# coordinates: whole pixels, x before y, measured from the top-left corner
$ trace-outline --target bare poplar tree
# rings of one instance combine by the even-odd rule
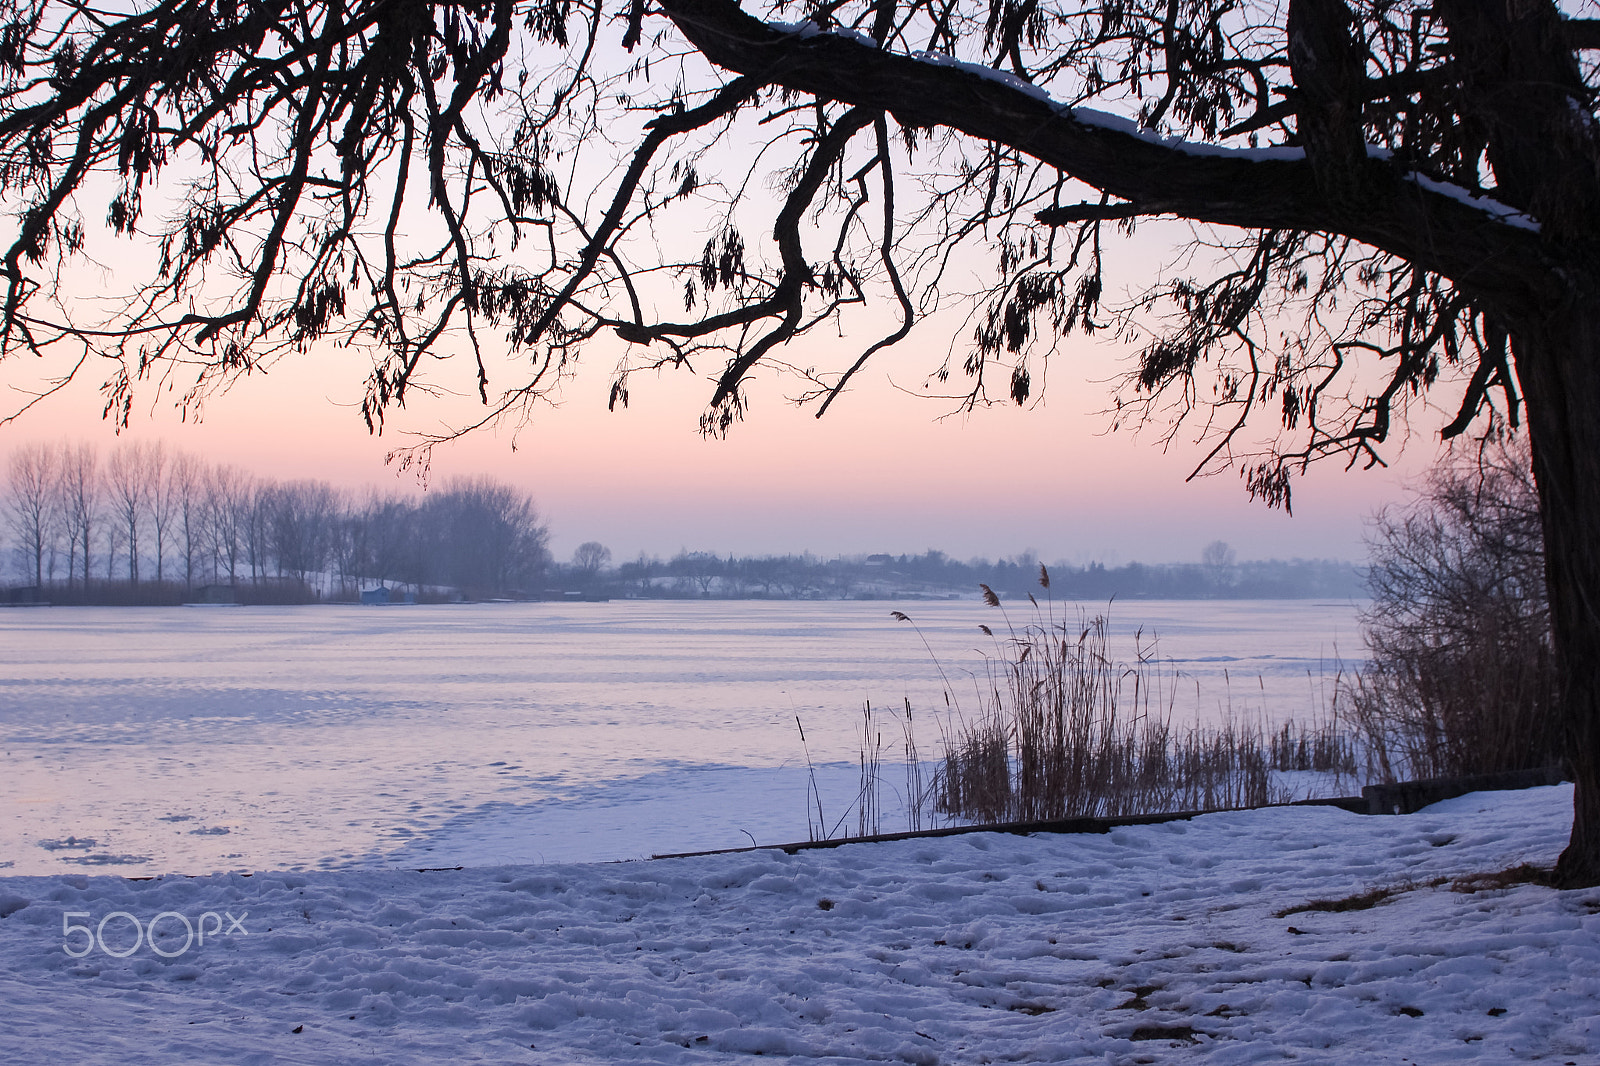
[[[14,450],[8,458],[5,503],[7,523],[16,538],[19,555],[34,586],[42,589],[45,585],[45,559],[52,553],[60,516],[58,485],[58,449],[44,444],[30,444]]]
[[[330,560],[333,528],[340,510],[339,494],[325,481],[301,480],[273,486],[263,494],[267,527],[267,549],[274,559],[280,576],[286,572],[306,583],[324,569]]]
[[[142,547],[140,531],[150,507],[154,469],[155,453],[151,446],[141,442],[122,445],[110,455],[106,466],[105,483],[111,509],[118,526],[118,543],[127,546],[127,576],[131,585],[137,586],[139,582],[139,564]]]
[[[163,441],[156,441],[151,445],[147,456],[148,508],[151,530],[154,535],[156,581],[161,584],[165,579],[164,564],[168,545],[175,532],[174,526],[180,511],[179,488],[171,481],[177,456],[170,455]]]
[[[252,584],[258,584],[270,576],[269,565],[272,561],[271,540],[272,535],[271,522],[272,487],[270,483],[259,481],[252,478],[240,486],[241,490],[231,497],[232,504],[236,508],[245,558],[250,567]],[[280,566],[278,576],[282,576]]]
[[[109,592],[109,587],[116,578],[115,567],[119,556],[128,545],[126,537],[127,527],[115,519],[103,523],[101,539],[104,547],[105,565],[104,579]]]
[[[172,457],[167,476],[167,491],[176,515],[177,526],[176,535],[182,546],[183,558],[183,578],[186,590],[193,590],[196,562],[204,541],[204,487],[206,480],[205,466],[191,454],[180,451]]]
[[[415,580],[406,561],[409,546],[416,538],[416,509],[407,501],[392,495],[373,491],[363,505],[368,560],[364,564],[364,576],[381,583]]]
[[[258,555],[250,546],[255,543],[251,535],[256,511],[254,481],[248,475],[231,466],[219,465],[208,470],[204,490],[205,526],[211,562],[211,576],[219,581],[225,573],[229,585],[238,584],[240,564],[248,558],[252,566],[252,578]]]
[[[70,543],[81,562],[82,590],[86,596],[90,586],[93,548],[102,508],[101,487],[97,452],[91,444],[78,443],[64,446],[61,455],[60,489],[65,528]]]
[[[337,578],[336,596],[351,597],[358,592],[369,567],[371,555],[369,540],[371,517],[368,508],[347,497],[340,500],[338,513],[334,516],[331,543],[331,553]]]
[[[1218,540],[1206,545],[1202,551],[1202,565],[1214,589],[1219,591],[1227,587],[1232,581],[1237,557],[1235,550],[1224,541]]]

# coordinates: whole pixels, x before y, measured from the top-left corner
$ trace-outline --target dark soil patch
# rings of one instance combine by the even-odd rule
[[[1440,877],[1421,884],[1408,881],[1393,885],[1379,887],[1338,899],[1321,899],[1290,907],[1275,912],[1275,917],[1282,918],[1296,913],[1313,912],[1347,912],[1371,909],[1398,895],[1424,887],[1437,887],[1448,882],[1447,878]]]
[[[1119,1010],[1127,1009],[1138,1010],[1144,1010],[1150,1008],[1146,998],[1150,994],[1160,990],[1161,986],[1147,985],[1123,990],[1132,993],[1132,998],[1113,1008]]]
[[[1163,1026],[1159,1025],[1137,1027],[1128,1038],[1135,1041],[1174,1040],[1196,1043],[1196,1031],[1191,1026],[1181,1025]]]
[[[1451,891],[1461,893],[1472,893],[1480,891],[1505,889],[1520,884],[1534,884],[1554,888],[1554,870],[1524,863],[1517,866],[1490,873],[1468,875],[1454,880],[1450,885]]]

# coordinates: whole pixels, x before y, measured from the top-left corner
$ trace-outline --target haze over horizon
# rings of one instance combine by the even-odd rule
[[[1251,501],[1235,472],[1185,481],[1203,453],[1186,429],[1163,451],[1156,431],[1109,430],[1110,380],[1123,368],[1112,346],[1078,340],[1051,365],[1053,382],[1042,398],[1023,409],[1007,404],[954,415],[955,402],[918,395],[936,358],[925,350],[888,352],[820,421],[787,401],[797,384],[769,377],[752,383],[750,415],[722,441],[701,438],[697,420],[710,390],[705,378],[685,372],[633,376],[629,409],[605,410],[610,380],[603,352],[580,368],[554,405],[540,405],[530,425],[483,430],[435,451],[431,482],[485,473],[531,492],[549,522],[553,555],[564,561],[581,542],[597,540],[611,548],[614,561],[698,549],[723,555],[920,553],[933,547],[957,558],[999,558],[1033,550],[1041,560],[1104,563],[1197,561],[1204,544],[1224,539],[1245,559],[1364,559],[1363,523],[1375,508],[1404,497],[1403,487],[1431,462],[1439,448],[1421,432],[1385,453],[1393,468],[1344,471],[1331,461],[1295,480],[1293,517]],[[181,386],[142,385],[126,439],[164,439],[169,447],[276,479],[320,478],[345,487],[416,488],[416,477],[384,464],[386,453],[414,441],[405,433],[469,420],[475,405],[457,396],[429,396],[392,418],[383,436],[369,436],[358,415],[365,364],[359,353],[323,348],[293,357],[206,400],[202,421],[182,420],[174,403]],[[0,431],[0,455],[23,443],[84,439],[108,450],[118,442],[112,426],[99,418],[98,381],[85,377]]]

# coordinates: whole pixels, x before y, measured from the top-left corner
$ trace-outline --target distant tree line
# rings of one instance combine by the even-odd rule
[[[125,443],[103,457],[92,445],[79,444],[20,446],[8,455],[0,512],[18,588],[10,592],[63,603],[182,602],[204,588],[224,588],[239,602],[301,602],[318,599],[355,599],[362,588],[383,584],[406,587],[426,598],[539,595],[549,561],[547,528],[528,494],[488,478],[454,479],[416,499],[378,491],[350,492],[317,480],[274,481],[155,444]]]
[[[80,443],[19,446],[7,456],[0,493],[0,535],[9,550],[11,597],[30,596],[58,603],[178,603],[221,589],[238,603],[355,600],[362,589],[383,585],[410,590],[423,599],[566,596],[570,598],[822,599],[939,598],[975,595],[980,583],[1004,597],[1022,598],[1038,588],[1039,560],[1031,551],[999,560],[959,560],[931,548],[920,554],[731,556],[687,550],[665,560],[644,555],[613,567],[611,550],[595,540],[583,543],[564,566],[550,559],[547,528],[528,494],[485,477],[450,480],[417,498],[375,490],[351,491],[317,480],[276,481],[155,444],[126,443],[105,454]],[[1065,599],[1346,597],[1362,595],[1361,573],[1347,563],[1316,560],[1240,562],[1225,543],[1207,544],[1198,563],[1107,565],[1051,563],[1052,594]]]
[[[743,557],[684,551],[666,560],[643,555],[613,568],[604,565],[611,552],[595,541],[579,547],[572,564],[554,571],[551,584],[585,593],[654,598],[813,599],[943,598],[975,594],[982,583],[1003,597],[1021,598],[1038,589],[1039,559],[1029,552],[995,562],[986,559],[958,560],[934,549],[918,555],[859,555],[824,558],[809,554]],[[1362,572],[1348,563],[1318,560],[1238,562],[1229,546],[1216,542],[1206,547],[1198,564],[1050,564],[1051,592],[1059,598],[1090,600],[1120,598],[1284,598],[1361,596]]]

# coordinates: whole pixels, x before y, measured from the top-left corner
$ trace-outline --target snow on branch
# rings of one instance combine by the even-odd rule
[[[1054,99],[1045,88],[1000,69],[935,52],[917,51],[906,54],[910,60],[936,67],[958,70],[1048,104],[1058,113],[1079,124],[1126,135],[1161,148],[1199,158],[1226,158],[1252,162],[1267,161],[1300,162],[1305,160],[1304,148],[1290,146],[1235,147],[1163,135],[1125,116],[1093,108],[1068,105]],[[1469,189],[1410,170],[1402,177],[1422,188],[1482,212],[1492,220],[1536,233],[1541,224],[1516,208]],[[811,22],[766,22],[768,29],[803,40],[828,36],[880,50],[877,42],[862,32],[847,27],[828,31]],[[1053,223],[1092,216],[1073,214],[1068,208],[1049,211]],[[1367,144],[1368,158],[1388,159],[1392,153],[1381,145]],[[1136,214],[1169,213],[1147,207],[1103,216],[1116,219]]]

